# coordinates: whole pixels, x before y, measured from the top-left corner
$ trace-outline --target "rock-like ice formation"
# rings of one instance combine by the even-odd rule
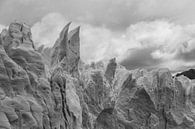
[[[5,129],[195,129],[195,95],[194,83],[185,76],[173,77],[168,69],[156,69],[152,70],[142,69],[138,69],[129,71],[117,63],[115,59],[111,59],[106,65],[103,63],[94,63],[90,66],[83,63],[80,59],[80,48],[79,27],[69,32],[70,22],[65,26],[56,42],[52,48],[36,47],[33,42],[30,27],[23,23],[15,22],[10,24],[8,30],[3,30],[0,37],[0,128]]]

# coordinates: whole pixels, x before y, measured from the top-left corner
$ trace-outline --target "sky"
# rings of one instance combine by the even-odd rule
[[[180,71],[189,68],[194,68],[195,64],[195,0],[0,0],[0,31],[14,21],[17,20],[27,23],[31,26],[33,40],[37,46],[44,44],[46,46],[51,47],[55,42],[58,37],[61,30],[68,22],[72,21],[71,29],[81,25],[81,31],[80,35],[81,43],[81,59],[86,62],[105,60],[116,57],[117,61],[129,69],[133,69],[141,67],[145,68],[162,67],[166,67],[174,71]]]

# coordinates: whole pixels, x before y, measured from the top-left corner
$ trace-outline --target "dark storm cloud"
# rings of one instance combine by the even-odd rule
[[[128,69],[134,69],[142,67],[142,68],[147,67],[154,67],[158,65],[161,61],[160,59],[154,59],[151,55],[151,53],[156,49],[152,48],[145,48],[141,49],[137,49],[129,50],[128,54],[124,60],[122,60],[120,64],[124,66]]]
[[[193,49],[193,50],[185,52],[180,51],[182,50],[178,51],[178,52],[176,56],[176,59],[178,59],[186,61],[195,61],[195,49]]]

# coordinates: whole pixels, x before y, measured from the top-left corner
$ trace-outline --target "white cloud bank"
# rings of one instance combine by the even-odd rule
[[[0,24],[0,32],[2,32],[2,30],[6,28],[5,26]]]

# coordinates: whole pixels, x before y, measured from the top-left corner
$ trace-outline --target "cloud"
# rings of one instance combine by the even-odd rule
[[[193,13],[195,10],[195,1],[193,0],[132,0],[81,0],[54,0],[56,1],[48,0],[19,0],[15,1],[11,0],[0,0],[0,18],[1,16],[0,23],[3,24],[8,24],[14,20],[17,19],[24,21],[32,25],[38,21],[42,20],[42,17],[49,13],[54,12],[59,12],[70,21],[86,23],[92,25],[92,26],[105,27],[115,31],[123,31],[129,26],[138,22],[143,21],[152,21],[152,20],[165,18],[176,22],[184,24],[195,23],[195,14]]]
[[[132,68],[136,66],[140,67],[140,64],[146,67],[152,67],[150,66],[157,67],[167,67],[171,69],[172,70],[178,70],[184,67],[188,67],[192,66],[192,68],[195,64],[195,59],[193,55],[194,54],[195,54],[194,50],[195,50],[194,40],[195,36],[195,24],[189,25],[180,25],[169,21],[163,20],[155,20],[157,21],[147,22],[141,22],[134,25],[131,25],[128,29],[127,33],[128,37],[132,38],[138,43],[142,46],[138,47],[143,51],[140,51],[140,49],[135,52],[130,53],[130,56],[124,56],[122,63],[124,65]],[[132,64],[132,62],[136,62],[132,66],[128,64]],[[152,51],[145,51],[147,50],[151,50],[149,49],[153,48]],[[140,56],[144,56],[141,59]],[[143,54],[139,54],[139,52],[141,53]]]
[[[177,57],[177,59],[180,59],[186,61],[195,61],[195,49],[193,49],[193,50],[186,52],[179,51]]]
[[[33,41],[34,41],[36,45],[42,44],[49,47],[53,45],[58,37],[62,29],[68,21],[60,14],[56,13],[50,13],[42,18],[41,21],[38,22],[33,25],[31,29],[32,31],[32,35]]]
[[[128,69],[144,68],[148,67],[146,68],[158,67],[159,64],[162,63],[161,59],[157,59],[153,58],[151,54],[155,49],[156,48],[149,47],[148,48],[134,49],[129,50],[126,54],[126,58],[123,60],[122,60],[120,64],[124,66]]]

